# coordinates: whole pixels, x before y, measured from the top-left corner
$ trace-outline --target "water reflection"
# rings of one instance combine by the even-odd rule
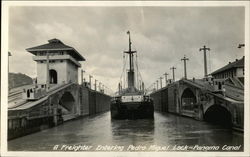
[[[243,150],[243,137],[242,133],[236,133],[231,130],[222,127],[218,125],[212,125],[208,123],[195,120],[190,118],[182,117],[170,114],[155,113],[154,120],[145,119],[133,120],[111,120],[109,112],[102,114],[88,117],[64,123],[64,124],[54,128],[49,129],[33,134],[9,141],[8,144],[8,149],[15,151],[52,151],[55,144],[56,145],[89,145],[94,147],[91,151],[95,151],[95,148],[99,145],[116,145],[123,146],[136,145],[134,146],[142,145],[146,146],[155,145],[165,146],[182,145],[192,145],[209,146],[214,145],[218,146],[229,145],[242,145],[240,150]]]
[[[135,145],[149,145],[154,143],[154,128],[155,128],[153,119],[140,119],[136,120],[112,120],[111,123],[112,129],[111,127],[112,132],[113,142],[117,144],[126,145],[130,144]]]

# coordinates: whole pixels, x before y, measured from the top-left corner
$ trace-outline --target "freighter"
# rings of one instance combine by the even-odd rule
[[[137,51],[132,51],[131,48],[132,43],[131,40],[130,36],[130,32],[128,30],[127,34],[129,35],[129,50],[124,52],[129,58],[129,68],[127,71],[127,77],[124,74],[124,78],[127,78],[126,82],[127,84],[126,88],[122,88],[122,80],[120,83],[119,82],[117,95],[112,98],[111,105],[111,118],[114,119],[140,119],[144,118],[153,119],[154,117],[154,110],[153,101],[149,96],[145,94],[144,89],[144,82],[138,79],[139,78],[138,73],[139,73],[137,61]],[[125,61],[123,70],[126,66],[126,61]],[[136,59],[134,62],[134,55],[136,55]],[[135,72],[134,65],[136,68],[136,74]],[[125,55],[124,58],[126,58]]]

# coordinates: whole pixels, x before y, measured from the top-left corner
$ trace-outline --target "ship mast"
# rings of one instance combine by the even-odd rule
[[[136,51],[132,51],[131,48],[132,43],[131,40],[130,35],[130,31],[127,32],[127,33],[129,36],[129,51],[125,51],[123,52],[129,54],[129,64],[128,79],[128,88],[134,87],[135,86],[134,83],[134,79],[135,81],[134,76],[134,71],[133,58],[133,54],[137,52]]]

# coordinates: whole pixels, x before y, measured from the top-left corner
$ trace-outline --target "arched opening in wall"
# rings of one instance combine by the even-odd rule
[[[30,90],[28,88],[27,92],[27,96],[29,99],[30,95]]]
[[[75,102],[75,100],[73,96],[70,92],[65,92],[62,96],[60,100],[59,101],[59,108],[60,108],[63,115],[68,114],[70,114],[74,112]]]
[[[216,124],[222,125],[227,127],[231,127],[232,123],[232,116],[230,112],[224,107],[220,105],[212,105],[212,106],[208,108],[204,115],[204,119],[205,121],[210,122]]]
[[[50,70],[49,70],[50,84],[57,84],[57,74],[56,70],[52,69]]]
[[[183,110],[194,110],[196,102],[196,98],[194,93],[193,92],[190,88],[186,88],[183,92],[182,96],[181,97],[181,105],[183,106],[181,106]]]

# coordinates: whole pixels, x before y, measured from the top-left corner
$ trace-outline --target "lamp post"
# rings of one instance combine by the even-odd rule
[[[162,88],[162,79],[164,78],[161,77],[159,78],[160,82],[160,88]]]
[[[204,76],[207,77],[207,59],[206,54],[207,50],[210,51],[210,48],[207,48],[204,44],[203,48],[200,48],[199,51],[203,51],[204,53]]]
[[[184,78],[187,79],[187,74],[186,65],[186,61],[190,60],[188,59],[190,58],[186,58],[185,54],[184,56],[185,57],[180,60],[183,61],[184,61]]]
[[[91,78],[94,76],[89,75],[89,80],[90,88],[91,90]]]
[[[95,92],[97,89],[97,81],[99,81],[95,79],[95,84],[94,88],[95,86]]]
[[[82,68],[81,70],[81,86],[83,83],[83,73],[85,72]]]
[[[12,56],[10,52],[8,52],[8,79],[10,79],[9,76],[9,57]],[[8,85],[8,90],[10,90],[10,85]]]
[[[168,73],[164,73],[165,79],[165,84],[167,87],[167,75],[170,75]]]
[[[173,83],[175,80],[175,75],[174,71],[176,68],[174,66],[170,68],[172,70],[173,76]]]

